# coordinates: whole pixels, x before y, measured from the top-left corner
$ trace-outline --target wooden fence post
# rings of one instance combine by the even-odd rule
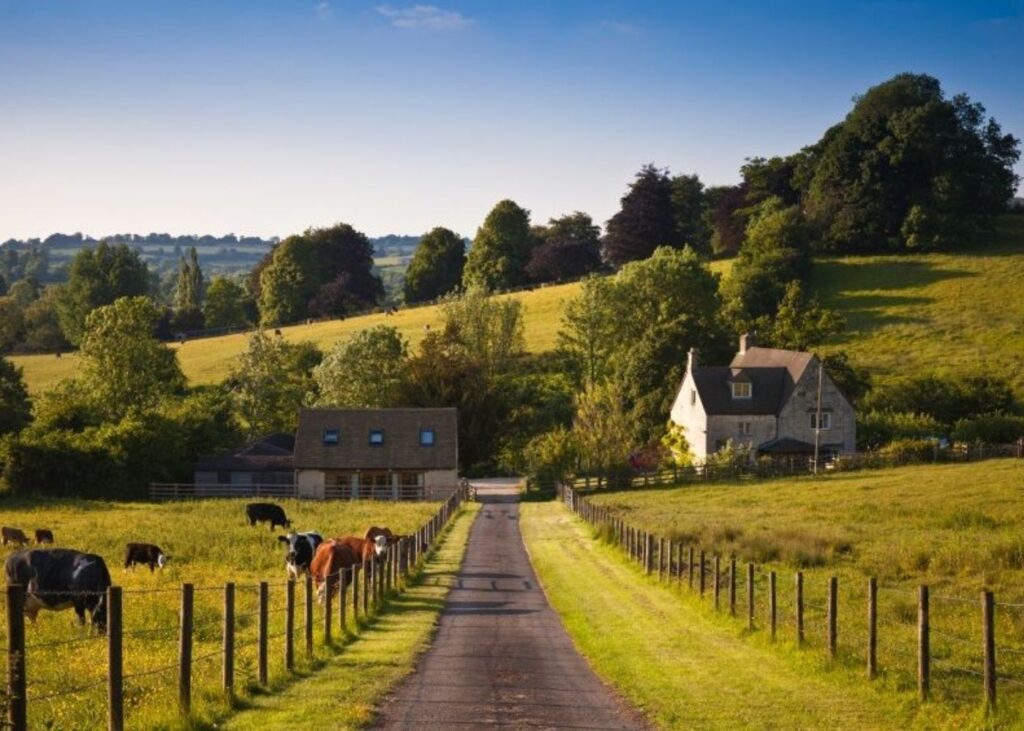
[[[658,558],[658,573],[659,581],[663,581],[665,577],[666,561],[666,541],[663,537],[659,539]]]
[[[720,556],[716,553],[714,560],[713,588],[714,604],[715,611],[718,611],[720,607],[720,584],[721,580],[720,571]]]
[[[23,585],[8,584],[6,592],[8,679],[7,685],[8,703],[8,723],[14,731],[26,731],[27,725],[25,642],[24,613],[25,589]]]
[[[304,597],[304,629],[306,652],[307,658],[312,659],[314,650],[314,636],[313,615],[314,595],[311,576],[308,572],[305,576]]]
[[[930,681],[930,635],[929,612],[929,590],[927,585],[921,585],[919,589],[918,604],[918,686],[921,701],[928,701]]]
[[[773,569],[769,574],[769,611],[770,633],[771,640],[775,642],[777,631],[777,574]]]
[[[331,646],[332,640],[333,591],[328,580],[325,578],[324,592],[323,641],[324,645]],[[339,570],[338,583],[340,585],[340,576],[341,572]]]
[[[352,608],[354,627],[358,628],[359,619],[360,597],[360,577],[359,573],[360,567],[357,563],[352,566],[352,595],[353,599]]]
[[[285,666],[287,671],[292,671],[294,667],[294,636],[295,614],[295,581],[290,578],[286,584],[285,630]]]
[[[193,631],[194,587],[190,582],[181,585],[180,633],[179,638],[179,703],[181,714],[185,716],[189,716],[191,709],[191,681],[192,659]]]
[[[694,583],[694,549],[692,545],[688,547],[688,559],[687,563],[688,577],[688,588],[692,591]]]
[[[339,632],[343,637],[347,632],[346,610],[347,588],[348,581],[347,576],[348,569],[341,569],[339,576]]]
[[[701,549],[699,557],[699,592],[702,599],[705,593],[706,585],[705,551]]]
[[[985,702],[988,710],[993,710],[996,705],[996,654],[995,631],[995,607],[993,591],[982,591],[982,600],[984,659],[984,680]]]
[[[828,654],[830,658],[835,658],[837,650],[837,641],[838,619],[837,615],[838,605],[838,581],[837,577],[833,576],[829,580],[828,591],[827,618],[828,638],[827,636]]]
[[[124,725],[123,698],[123,636],[122,607],[122,588],[118,586],[109,586],[107,592],[108,678],[108,731],[123,731]]]
[[[234,643],[235,621],[235,584],[230,582],[225,584],[224,591],[223,624],[222,631],[223,655],[222,687],[229,701],[234,696]]]
[[[734,556],[730,558],[729,577],[729,592],[730,616],[736,617],[737,590],[736,567],[736,560]]]
[[[370,599],[371,588],[370,587],[370,576],[371,564],[364,558],[362,564],[363,583],[362,590],[362,609],[364,620],[369,617]]]
[[[804,609],[803,586],[803,571],[797,571],[795,579],[795,618],[796,644],[799,648],[803,643],[804,639]]]
[[[868,579],[868,636],[867,659],[867,674],[869,679],[874,679],[877,674],[877,579],[874,577]]]
[[[753,562],[748,562],[747,567],[747,602],[748,624],[748,629],[753,631],[755,627],[755,566]]]
[[[268,626],[269,604],[269,586],[267,582],[260,582],[259,589],[258,632],[258,682],[265,687],[268,683]]]

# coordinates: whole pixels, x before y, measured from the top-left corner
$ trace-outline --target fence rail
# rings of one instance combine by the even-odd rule
[[[158,501],[216,498],[260,497],[284,499],[320,499],[307,496],[308,488],[293,484],[267,484],[235,485],[215,483],[150,483],[149,488],[149,498]],[[467,488],[464,481],[458,484],[422,486],[382,486],[378,485],[340,486],[325,486],[323,499],[340,500],[362,499],[388,501],[442,501]]]
[[[1024,686],[1024,648],[1000,643],[996,613],[1002,613],[1006,638],[1017,639],[1024,617],[1011,614],[1024,608],[1019,602],[997,602],[994,594],[986,589],[973,598],[932,593],[926,584],[913,589],[880,586],[875,577],[866,578],[862,586],[842,585],[837,576],[829,576],[823,586],[809,580],[804,571],[795,571],[790,587],[776,570],[765,570],[752,562],[738,563],[738,556],[729,556],[726,563],[719,554],[685,542],[659,537],[623,520],[612,509],[592,503],[583,492],[568,485],[557,486],[558,497],[568,509],[593,527],[600,538],[620,548],[643,574],[711,601],[714,611],[725,611],[746,625],[748,631],[766,631],[773,642],[786,632],[797,647],[822,646],[829,661],[863,664],[869,681],[887,673],[901,673],[913,677],[920,701],[931,700],[939,689],[947,699],[959,702],[972,697],[990,711],[996,707],[998,688],[1019,693]],[[839,621],[840,613],[849,610],[846,622]]]
[[[6,585],[6,647],[0,648],[7,658],[6,692],[0,692],[0,708],[4,709],[0,725],[19,731],[29,729],[33,705],[70,697],[105,687],[107,700],[106,726],[112,731],[125,729],[125,707],[135,708],[138,703],[125,703],[126,693],[137,698],[140,680],[153,678],[169,687],[176,687],[178,708],[186,720],[192,711],[193,680],[200,672],[219,677],[219,688],[229,702],[236,694],[242,651],[255,650],[254,664],[258,684],[266,688],[270,680],[268,662],[270,641],[280,641],[287,673],[293,672],[297,635],[307,658],[313,659],[316,598],[310,575],[305,576],[301,607],[296,604],[295,581],[263,581],[253,585],[229,583],[219,586],[197,586],[187,582],[176,589],[127,589],[112,585],[107,591],[107,635],[72,638],[63,643],[27,643],[24,614],[26,587],[15,584]],[[402,537],[379,557],[329,576],[320,623],[322,645],[335,653],[345,651],[332,643],[333,627],[346,634],[377,613],[404,588],[422,565],[462,503],[472,498],[470,489],[465,484],[452,489],[440,507],[413,535]],[[52,654],[68,644],[103,642],[107,645],[105,677],[73,685],[33,680],[30,669],[63,662],[63,657]],[[147,617],[145,626],[133,627],[125,623],[125,610],[156,595],[169,595],[180,603],[176,622],[154,627]],[[165,639],[177,642],[177,662],[156,667],[139,667],[154,633],[166,634]],[[197,597],[221,598],[219,613],[206,605],[197,613]],[[270,633],[272,618],[283,612],[283,632]],[[257,605],[250,611],[238,611],[240,598],[250,603],[254,592]],[[251,629],[255,618],[255,637],[241,640],[242,631]],[[218,636],[220,646],[210,649],[211,633]],[[281,606],[271,610],[271,596],[277,596]],[[201,638],[206,644],[202,653],[195,651]],[[125,639],[138,640],[126,646]]]

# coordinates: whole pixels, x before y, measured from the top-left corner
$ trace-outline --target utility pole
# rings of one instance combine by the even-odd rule
[[[815,434],[814,449],[814,455],[813,474],[817,476],[818,470],[822,411],[821,410],[823,370],[823,362],[819,360],[818,370],[816,414],[814,436]]]

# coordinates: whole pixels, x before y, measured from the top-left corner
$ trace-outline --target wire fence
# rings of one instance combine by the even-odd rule
[[[647,575],[692,593],[717,611],[730,613],[752,632],[765,632],[775,641],[824,650],[826,660],[853,668],[860,666],[869,678],[886,677],[898,688],[915,689],[920,700],[936,700],[956,704],[980,704],[994,710],[997,697],[1010,704],[1024,703],[1024,603],[998,602],[991,591],[981,591],[975,598],[932,592],[926,584],[913,588],[879,585],[875,579],[840,581],[838,577],[803,571],[784,573],[733,557],[721,557],[693,545],[658,537],[626,522],[613,511],[589,501],[582,492],[567,486],[559,487],[559,497],[570,510],[593,527],[598,537],[619,547]]]
[[[7,657],[6,692],[0,691],[0,710],[7,726],[18,731],[30,728],[124,728],[151,725],[147,719],[166,719],[167,708],[175,708],[187,719],[192,712],[194,692],[217,697],[229,705],[238,695],[270,691],[298,669],[311,670],[317,661],[342,651],[342,640],[355,632],[411,581],[443,531],[471,491],[464,489],[454,492],[414,534],[396,539],[381,555],[323,578],[326,590],[319,602],[315,583],[307,573],[303,582],[265,581],[252,584],[184,585],[171,589],[125,589],[114,585],[105,591],[105,633],[82,627],[75,636],[51,640],[30,640],[25,621],[26,601],[100,599],[99,592],[27,592],[25,586],[8,584],[1,597],[6,622],[0,623],[0,647]]]

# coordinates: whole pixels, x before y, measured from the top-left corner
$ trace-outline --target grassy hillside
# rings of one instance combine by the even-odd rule
[[[964,465],[923,466],[739,485],[720,485],[610,494],[594,497],[596,504],[607,506],[632,525],[725,557],[754,561],[762,571],[779,571],[780,637],[792,643],[794,571],[805,571],[808,641],[822,653],[825,625],[824,610],[828,576],[840,578],[839,655],[849,667],[863,667],[866,638],[866,582],[871,575],[879,579],[879,660],[886,683],[899,692],[915,687],[916,587],[923,583],[932,587],[933,685],[937,699],[956,707],[974,708],[982,693],[976,673],[981,670],[980,591],[985,588],[995,591],[1001,684],[999,688],[1008,712],[1017,713],[1024,704],[1024,531],[1024,463],[1018,460],[998,460]],[[758,574],[758,623],[764,627],[764,575]]]
[[[219,649],[223,583],[236,581],[237,623],[236,687],[247,697],[256,684],[256,617],[258,581],[272,581],[270,592],[270,685],[278,689],[289,679],[282,664],[285,590],[284,547],[265,526],[249,527],[244,520],[244,500],[225,499],[162,504],[60,500],[7,500],[2,503],[3,524],[20,527],[30,534],[37,527],[52,528],[58,546],[98,553],[105,559],[114,583],[124,587],[124,647],[126,686],[125,713],[128,728],[177,728],[176,687],[177,617],[181,582],[195,583],[194,709],[197,717],[208,724],[226,712],[219,690],[220,658],[208,655]],[[26,627],[28,647],[49,643],[54,645],[27,650],[31,728],[105,728],[105,689],[102,684],[74,695],[47,700],[31,700],[50,693],[103,681],[106,672],[104,639],[75,625],[72,610],[41,613],[35,625]],[[319,530],[324,536],[361,533],[370,525],[386,525],[400,533],[410,533],[426,521],[437,507],[437,503],[324,502],[285,500],[281,503],[298,530]],[[126,541],[156,542],[172,557],[164,570],[151,573],[143,567],[128,571],[121,569]],[[301,613],[296,622],[296,655],[303,671],[309,670],[301,644]],[[410,652],[424,642],[421,633],[405,637],[409,646],[393,647],[394,652]],[[171,670],[128,680],[130,675],[166,668]],[[0,646],[6,646],[6,623],[0,623]],[[397,664],[395,670],[407,671],[412,661]],[[316,611],[319,648],[321,611]],[[13,549],[3,547],[0,558],[5,559]],[[300,586],[296,596],[300,607],[304,594]]]
[[[870,368],[879,382],[907,373],[935,370],[961,373],[985,369],[1011,379],[1020,393],[1024,392],[1024,288],[1018,284],[1024,281],[1024,216],[1004,217],[990,243],[977,249],[979,253],[829,258],[819,260],[813,279],[824,303],[841,311],[847,319],[847,331],[824,348],[848,350],[857,365]],[[439,322],[436,306],[403,309],[395,316],[373,315],[281,329],[291,341],[310,340],[326,348],[357,330],[383,323],[394,325],[416,344],[423,337],[425,326]],[[546,287],[510,296],[523,302],[528,349],[540,353],[555,347],[562,305],[579,287],[571,284]],[[245,334],[187,342],[179,351],[182,368],[193,383],[211,383],[225,377],[233,359],[245,346]],[[31,391],[38,392],[75,372],[74,356],[38,355],[12,358],[24,371]],[[714,262],[713,269],[727,276],[730,262]]]

